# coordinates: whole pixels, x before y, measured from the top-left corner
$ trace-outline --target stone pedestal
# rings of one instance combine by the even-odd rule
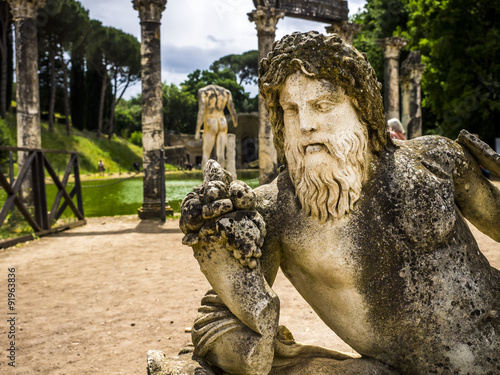
[[[389,38],[380,39],[376,42],[384,49],[384,68],[385,82],[384,93],[385,115],[387,120],[393,118],[400,119],[399,96],[399,59],[401,50],[406,44],[406,39],[399,37],[391,37]]]
[[[271,182],[277,174],[277,154],[273,142],[273,138],[271,125],[268,119],[268,111],[264,100],[259,93],[259,167],[260,171],[259,178],[260,185]],[[258,6],[255,10],[248,14],[250,22],[255,22],[258,33],[258,41],[259,61],[265,57],[271,51],[275,36],[277,22],[284,17],[285,13],[279,9],[262,6]]]
[[[356,34],[360,32],[362,28],[362,25],[346,21],[340,21],[332,23],[330,26],[325,27],[327,33],[332,34],[334,33],[349,43],[352,44],[354,38]]]
[[[157,219],[161,217],[161,205],[159,208],[157,204],[152,205],[148,205],[144,203],[143,202],[143,206],[138,209],[138,215],[141,220],[153,219]],[[165,216],[173,216],[174,212],[172,208],[167,204],[167,206],[165,209]]]
[[[236,166],[236,135],[234,134],[228,134],[227,137],[226,152],[226,156],[225,169],[229,172],[230,172],[232,176],[235,181],[237,179]]]
[[[143,219],[147,218],[160,217],[162,196],[165,192],[164,187],[165,183],[162,153],[164,143],[161,78],[160,22],[162,13],[166,5],[166,0],[133,0],[134,9],[138,10],[141,23],[142,106],[143,161],[144,178],[143,193],[143,204],[139,211],[139,217]],[[171,210],[167,205],[167,209]]]
[[[425,64],[421,64],[421,56],[420,51],[412,51],[406,60],[402,63],[400,83],[401,83],[402,99],[402,116],[401,121],[407,135],[407,139],[411,139],[422,135],[421,95],[421,83],[422,75],[425,70]]]
[[[215,373],[206,365],[192,358],[192,354],[193,349],[192,345],[187,345],[179,354],[178,356],[172,357],[166,357],[162,351],[156,350],[149,350],[147,354],[147,375],[215,375]]]

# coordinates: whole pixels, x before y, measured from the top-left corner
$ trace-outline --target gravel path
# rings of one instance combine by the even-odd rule
[[[89,374],[146,374],[146,354],[149,349],[163,350],[167,355],[176,355],[179,349],[191,339],[186,330],[191,325],[201,298],[209,286],[200,271],[190,249],[181,244],[182,234],[178,228],[178,221],[172,219],[163,224],[153,221],[140,222],[135,215],[105,218],[90,218],[85,226],[47,237],[0,252],[0,287],[1,293],[0,310],[0,374],[72,374],[76,375]],[[282,306],[281,323],[288,326],[298,341],[325,346],[351,352],[350,348],[344,343],[321,322],[284,277],[279,274],[274,289],[280,297]],[[7,287],[8,268],[15,268],[16,290],[15,304],[16,320],[16,346],[15,369],[7,365],[8,332]],[[473,229],[481,249],[495,267],[500,268],[500,245]]]

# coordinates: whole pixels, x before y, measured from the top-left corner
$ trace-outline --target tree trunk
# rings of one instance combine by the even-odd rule
[[[107,72],[105,72],[103,76],[101,91],[100,97],[99,110],[98,120],[97,133],[97,137],[100,138],[102,133],[103,121],[104,110],[105,98],[105,94],[108,82],[107,81]]]
[[[8,74],[7,69],[8,65],[7,54],[7,47],[5,43],[5,50],[2,45],[1,69],[1,76],[0,80],[1,84],[0,91],[0,116],[3,120],[6,118],[7,104],[7,88]],[[3,39],[2,42],[3,45]]]
[[[123,96],[130,82],[130,76],[128,77],[127,82],[122,91],[118,99],[115,100],[116,94],[118,89],[116,83],[116,75],[115,77],[115,88],[113,94],[113,99],[110,118],[109,123],[110,124],[109,128],[108,139],[111,140],[114,124],[115,111],[116,107],[119,103]]]
[[[84,60],[82,56],[73,54],[71,58],[70,91],[71,95],[69,96],[70,102],[70,109],[72,126],[78,129],[82,130],[87,128],[87,119],[88,113],[87,109],[88,105],[87,92],[87,86],[85,76]]]
[[[111,140],[113,132],[114,121],[115,109],[117,102],[116,104],[117,79],[116,74],[115,72],[114,82],[112,91],[112,98],[111,109],[109,118],[108,135],[108,140]]]
[[[69,91],[68,72],[68,68],[63,56],[63,52],[61,49],[61,55],[60,53],[61,58],[63,74],[64,86],[64,102],[66,122],[66,130],[68,137],[71,133],[70,109]]]
[[[1,16],[1,30],[0,49],[1,57],[0,96],[0,117],[4,119],[6,118],[7,104],[7,92],[8,70],[8,42],[7,42],[9,26],[10,22],[9,23],[10,16],[9,7],[7,3],[2,1],[0,4]]]
[[[49,132],[54,132],[54,112],[56,97],[56,79],[55,54],[54,47],[52,41],[49,41],[49,54],[50,76],[50,94],[49,113],[48,115],[49,119]]]

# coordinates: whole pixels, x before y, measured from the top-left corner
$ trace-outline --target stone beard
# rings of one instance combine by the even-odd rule
[[[367,135],[362,131],[349,132],[343,131],[336,137],[328,134],[320,133],[314,135],[312,141],[305,144],[299,140],[290,140],[285,143],[285,155],[288,162],[290,176],[304,212],[323,223],[334,218],[340,218],[354,208],[354,204],[359,198],[361,193],[363,178],[366,167]],[[308,151],[314,143],[312,153]]]

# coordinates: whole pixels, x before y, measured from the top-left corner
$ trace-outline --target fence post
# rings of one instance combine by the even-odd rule
[[[160,149],[160,161],[161,179],[161,213],[160,217],[162,222],[166,222],[166,201],[165,180],[165,165],[164,152],[164,148]]]
[[[42,151],[31,151],[35,153],[35,158],[31,166],[32,184],[35,212],[35,219],[40,227],[44,230],[50,229],[51,224],[48,219],[48,210],[45,184],[44,161],[44,155]]]
[[[13,152],[11,151],[9,151],[9,181],[11,186],[13,185],[14,181],[14,167]]]
[[[82,193],[82,189],[81,184],[79,167],[78,154],[75,153],[74,164],[74,174],[76,193],[78,210],[81,212],[82,216],[84,216],[84,211]]]

